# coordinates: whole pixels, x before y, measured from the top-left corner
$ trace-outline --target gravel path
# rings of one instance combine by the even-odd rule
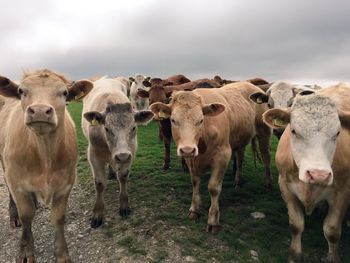
[[[76,184],[70,196],[67,216],[65,228],[65,232],[70,254],[73,262],[95,263],[100,262],[190,262],[195,260],[191,257],[182,257],[181,250],[170,237],[169,227],[161,222],[147,222],[147,215],[153,211],[146,211],[141,209],[137,209],[128,220],[123,220],[118,216],[116,216],[117,198],[105,197],[112,199],[107,205],[107,217],[104,227],[97,229],[91,229],[89,223],[90,213],[94,195],[83,190],[78,183]],[[0,262],[9,263],[15,262],[15,258],[18,250],[18,245],[21,229],[12,229],[9,224],[8,207],[8,191],[4,181],[1,168],[0,181]],[[54,241],[53,228],[50,222],[50,209],[41,206],[36,212],[33,225],[33,230],[35,246],[36,263],[50,262],[54,262],[53,251],[53,245]],[[172,228],[171,233],[185,231],[187,230],[183,226],[181,229]],[[135,199],[130,201],[135,204]]]

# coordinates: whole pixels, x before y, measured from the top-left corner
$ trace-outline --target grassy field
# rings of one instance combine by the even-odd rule
[[[165,173],[161,172],[163,152],[163,144],[158,142],[158,125],[153,122],[146,127],[139,127],[138,132],[139,149],[132,170],[129,182],[129,194],[130,202],[133,212],[125,225],[117,226],[110,224],[101,229],[105,232],[106,239],[111,238],[115,231],[125,231],[125,237],[117,244],[126,248],[133,254],[146,254],[148,247],[138,241],[138,236],[127,231],[128,226],[137,229],[146,229],[150,235],[161,240],[171,239],[180,247],[182,256],[189,256],[197,262],[252,262],[251,250],[257,251],[260,262],[287,262],[290,238],[287,211],[277,185],[277,171],[272,160],[274,190],[270,193],[265,193],[263,185],[263,170],[261,164],[255,169],[252,159],[251,150],[247,148],[244,166],[244,178],[247,182],[239,189],[234,189],[231,163],[226,172],[220,199],[220,206],[222,230],[218,235],[214,236],[206,232],[207,213],[210,203],[209,194],[207,188],[209,173],[203,175],[201,184],[202,202],[202,217],[196,222],[190,221],[187,216],[191,201],[192,187],[189,175],[180,169],[180,160],[176,157],[174,144],[172,150],[172,161],[170,170]],[[327,251],[327,244],[322,231],[322,220],[316,215],[306,216],[306,223],[303,238],[303,245],[305,262],[320,262],[321,258],[325,256]],[[68,106],[77,125],[80,158],[78,168],[79,183],[86,189],[91,192],[91,198],[94,198],[94,190],[89,166],[86,159],[86,147],[87,143],[80,130],[81,103]],[[344,226],[340,250],[341,256],[344,262],[350,262],[350,252],[349,248],[350,236],[349,227]],[[105,197],[106,202],[117,202],[115,195],[116,181],[111,181]],[[160,241],[157,248],[157,255],[152,262],[161,262],[167,259],[169,251],[163,250]],[[250,217],[250,212],[260,211],[267,215],[265,219],[257,220]],[[272,146],[273,157],[278,142],[273,137]],[[143,218],[136,218],[140,214],[144,214]]]

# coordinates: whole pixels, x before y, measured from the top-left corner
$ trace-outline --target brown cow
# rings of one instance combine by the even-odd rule
[[[328,244],[328,262],[340,262],[338,250],[342,227],[342,221],[350,200],[350,149],[349,145],[350,137],[349,131],[350,127],[350,115],[349,106],[350,90],[349,86],[345,88],[337,87],[329,88],[327,92],[317,92],[313,94],[303,95],[303,92],[296,96],[291,109],[271,109],[264,114],[264,121],[273,128],[286,127],[278,145],[276,153],[276,163],[279,173],[279,186],[288,209],[289,221],[292,236],[290,250],[289,262],[302,262],[302,250],[301,239],[304,228],[304,210],[308,216],[312,213],[317,204],[327,200],[329,207],[328,213],[323,224],[323,231]],[[337,102],[337,106],[331,99]],[[346,112],[341,109],[346,109]]]
[[[208,186],[211,197],[211,204],[208,217],[208,230],[215,234],[220,230],[219,215],[219,198],[224,174],[233,152],[237,157],[238,167],[236,175],[239,179],[242,171],[242,164],[245,146],[257,135],[262,156],[267,162],[265,166],[268,184],[271,185],[271,180],[269,166],[269,139],[271,135],[270,129],[262,122],[261,115],[266,107],[256,106],[249,98],[250,94],[260,89],[246,81],[227,85],[220,89],[197,89],[193,91],[182,91],[174,93],[170,104],[158,103],[151,104],[150,109],[159,117],[166,115],[170,116],[173,137],[177,147],[177,154],[185,159],[190,171],[193,187],[192,203],[189,212],[189,218],[194,219],[198,218],[200,209],[200,196],[199,192],[200,177],[206,168],[211,167],[212,172]]]
[[[5,175],[5,180],[14,201],[12,205],[12,212],[18,210],[18,214],[11,214],[11,220],[15,222],[19,218],[23,227],[19,253],[19,262],[34,262],[34,242],[31,228],[35,212],[35,205],[31,194],[47,205],[51,203],[52,213],[52,222],[55,228],[55,254],[57,262],[71,262],[64,234],[64,223],[67,200],[76,176],[77,151],[75,126],[66,108],[67,101],[71,101],[83,97],[92,89],[93,85],[90,81],[84,80],[75,82],[70,88],[70,82],[63,76],[48,70],[40,70],[24,75],[19,86],[5,77],[0,76],[0,95],[5,96],[0,98],[1,102],[0,119],[1,126],[0,133],[0,153]]]
[[[138,91],[137,95],[143,98],[149,98],[150,104],[157,102],[161,102],[165,103],[168,102],[168,98],[172,92],[166,92],[164,86],[169,85],[178,85],[191,81],[182,75],[174,75],[164,80],[157,78],[152,78],[148,83],[148,81],[144,83],[145,86],[150,87],[150,91],[142,90]],[[172,137],[170,120],[168,118],[164,118],[160,117],[162,118],[157,118],[159,127],[159,138],[163,141],[165,150],[164,153],[164,162],[162,168],[165,171],[169,169],[170,165],[170,153],[171,141]],[[182,158],[182,166],[185,171],[187,168],[184,160]]]

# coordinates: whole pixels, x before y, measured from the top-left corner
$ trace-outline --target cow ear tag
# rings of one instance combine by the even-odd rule
[[[258,104],[262,104],[263,102],[260,96],[259,96],[256,101]]]
[[[75,100],[78,100],[84,96],[84,92],[83,91],[81,92],[77,95],[75,96]]]
[[[287,123],[280,119],[273,119],[273,123],[275,126],[283,128],[284,127],[288,124]]]
[[[159,118],[164,119],[166,119],[170,117],[171,116],[167,114],[161,110],[161,112],[160,110],[158,116],[159,114]]]
[[[92,122],[91,120],[91,125],[94,126],[95,126],[99,125],[99,121],[95,118],[93,118]]]

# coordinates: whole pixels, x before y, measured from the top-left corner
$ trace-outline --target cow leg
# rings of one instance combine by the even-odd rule
[[[17,228],[21,227],[21,222],[20,222],[18,213],[16,205],[10,192],[9,194],[9,209],[10,223],[12,228]]]
[[[170,155],[171,141],[171,137],[169,138],[165,136],[163,136],[163,141],[165,150],[164,153],[164,163],[162,168],[164,172],[165,171],[168,170],[170,166]]]
[[[129,175],[129,170],[128,170],[124,173],[118,173],[118,179],[120,188],[120,192],[119,196],[120,204],[119,213],[122,218],[127,218],[131,211],[129,205],[127,189],[127,183]]]
[[[242,178],[242,174],[243,168],[242,170],[243,165],[244,155],[245,147],[243,147],[241,148],[236,150],[236,169],[236,173],[234,181],[234,187],[237,188],[241,185],[243,180]]]
[[[104,216],[104,191],[106,187],[106,181],[104,173],[105,167],[105,162],[98,159],[96,157],[89,149],[89,161],[92,171],[95,183],[96,193],[96,199],[95,204],[93,210],[93,214],[91,220],[91,226],[92,228],[96,228],[102,225],[103,224]]]
[[[327,215],[324,221],[323,227],[324,235],[327,240],[329,249],[327,257],[327,261],[336,263],[341,262],[338,251],[339,245],[339,241],[341,236],[342,228],[342,223],[348,204],[349,196],[341,196],[337,195],[333,203],[329,205],[329,210]]]
[[[257,134],[257,136],[259,147],[260,154],[262,159],[264,168],[265,175],[265,188],[268,192],[272,190],[272,180],[270,168],[270,160],[271,156],[270,151],[270,142],[271,132],[269,128],[265,126],[263,126]]]
[[[283,198],[287,206],[289,218],[289,225],[291,233],[292,239],[291,238],[290,252],[288,262],[290,263],[301,262],[303,261],[302,252],[302,245],[301,243],[302,233],[304,230],[304,215],[302,206],[300,202],[295,195],[291,193],[284,182],[279,183]]]
[[[19,260],[17,261],[21,262],[34,262],[34,243],[32,231],[32,223],[35,213],[35,205],[33,201],[31,193],[25,192],[14,192],[14,196],[17,206],[20,220],[22,224],[22,234],[20,242]]]
[[[67,245],[64,234],[64,227],[66,208],[70,190],[69,189],[68,193],[58,196],[54,196],[52,202],[52,208],[51,217],[52,223],[55,229],[55,248],[54,252],[56,259],[56,263],[70,263],[71,261],[69,254]]]
[[[200,214],[199,212],[200,208],[201,197],[200,196],[200,173],[198,172],[191,171],[191,177],[193,190],[192,195],[192,199],[191,206],[189,210],[189,214],[188,216],[191,220],[195,220],[199,218]]]

